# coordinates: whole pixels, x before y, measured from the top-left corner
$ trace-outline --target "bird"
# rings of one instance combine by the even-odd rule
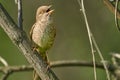
[[[51,16],[54,10],[49,9],[51,8],[51,5],[48,6],[41,6],[37,9],[36,16],[36,21],[33,25],[30,31],[30,36],[31,40],[35,43],[37,50],[41,55],[41,56],[45,57],[43,56],[45,55],[47,50],[52,47],[53,44],[55,39],[56,34],[56,30],[54,25],[53,23],[52,16]]]
[[[56,34],[56,30],[53,22],[52,14],[54,11],[54,9],[51,10],[50,7],[51,9],[51,5],[47,5],[49,6],[42,6],[38,7],[37,11],[36,12],[36,21],[31,28],[30,33],[30,37],[32,41],[35,45],[35,50],[38,51],[38,52],[46,62],[47,63],[48,63],[47,56],[47,52],[52,46],[54,42]],[[33,79],[36,80],[38,79]]]

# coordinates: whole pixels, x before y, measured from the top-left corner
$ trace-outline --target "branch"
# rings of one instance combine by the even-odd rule
[[[113,4],[108,0],[103,0],[104,3],[113,14],[115,14],[115,8]],[[118,9],[116,13],[117,14],[117,18],[120,19],[120,11]]]
[[[23,23],[22,25],[23,20],[22,13],[22,0],[15,0],[15,1],[18,6],[18,27],[21,29],[23,29]]]
[[[5,73],[1,78],[0,80],[7,80],[8,76],[12,73]]]
[[[93,67],[93,63],[91,62],[84,61],[72,60],[66,61],[62,60],[64,61],[55,61],[51,62],[50,67],[52,68],[67,67]],[[13,74],[11,73],[15,72],[28,71],[32,71],[33,69],[33,67],[31,65],[27,66],[29,65],[25,65],[21,66],[14,66],[0,67],[0,72],[3,72],[4,74],[2,78],[6,78],[1,80],[5,80],[9,75],[9,74]],[[112,72],[112,74],[117,75],[119,74],[117,73],[116,72],[116,71],[120,71],[119,67],[118,69],[114,66],[110,64],[107,64],[107,67],[110,72]],[[102,63],[96,63],[96,67],[100,69],[103,69],[104,71],[104,67]]]
[[[8,64],[6,60],[0,56],[0,61],[4,66],[8,66]]]
[[[108,71],[107,66],[105,63],[105,61],[104,57],[103,57],[101,52],[97,44],[91,31],[89,26],[88,21],[85,10],[84,6],[84,2],[83,1],[85,0],[81,0],[81,3],[80,0],[78,0],[78,2],[81,8],[80,11],[82,11],[85,21],[88,34],[90,45],[92,54],[92,58],[94,67],[94,79],[97,80],[96,66],[95,60],[95,56],[94,52],[95,54],[94,49],[94,45],[100,57],[100,59],[101,59],[106,72],[107,78],[109,80],[110,80],[110,76]]]
[[[115,0],[115,6],[108,0],[103,0],[105,5],[106,5],[111,12],[115,15],[115,24],[119,31],[120,31],[120,27],[118,21],[119,18],[120,20],[120,12],[118,8],[118,4],[119,0]]]
[[[120,28],[117,16],[118,8],[118,4],[119,0],[116,0],[115,3],[115,24],[119,31],[120,31]]]
[[[65,67],[93,67],[93,62],[81,61],[75,60],[63,61],[65,60],[61,61],[54,61],[50,63],[50,67],[52,68]],[[96,67],[102,69],[104,69],[103,65],[99,63],[96,63]]]
[[[74,60],[69,60],[67,61],[63,60],[61,61],[54,61],[50,62],[50,67],[53,68],[66,67],[93,67],[93,63],[91,62],[84,61]],[[24,71],[29,71],[33,70],[33,67],[31,65],[27,66],[28,65],[24,65],[20,66],[14,66],[0,67],[0,72],[2,72],[6,73],[7,69],[8,70],[15,72]],[[109,71],[114,71],[115,69],[115,67],[113,65],[109,64],[107,64],[107,67]],[[100,69],[104,69],[104,67],[102,63],[96,63],[96,67]]]
[[[50,63],[50,67],[53,68],[68,67],[93,67],[93,63],[91,62],[84,61],[74,60],[63,61],[65,60],[61,61],[54,61]],[[0,79],[1,80],[6,80],[9,76],[9,74],[11,74],[15,72],[28,71],[32,71],[33,69],[34,68],[30,65],[25,65],[21,66],[14,66],[0,67],[0,72],[3,72],[4,74],[2,78],[3,79]],[[120,68],[115,66],[111,64],[106,64],[109,71],[109,72],[113,73],[111,74],[113,75],[117,78],[119,78],[120,73],[118,72],[120,72]],[[96,63],[96,68],[103,69],[104,71],[104,67],[102,63]]]
[[[50,66],[51,68],[59,68],[59,67],[93,67],[93,63],[92,62],[87,62],[87,61],[69,60],[69,61],[65,61],[63,60],[63,61],[53,61],[53,62],[50,62]],[[30,71],[33,70],[33,67],[29,65],[29,66],[23,65],[23,66],[7,66],[7,67],[0,67],[0,72],[3,72],[3,73],[10,72],[11,70],[12,72],[19,72],[19,71]],[[99,63],[96,63],[96,66],[97,68],[104,69],[103,65]],[[110,72],[111,71],[111,68],[112,66],[108,64],[108,67]],[[8,70],[10,70],[8,71]]]
[[[4,30],[9,37],[12,41],[22,52],[22,53],[28,61],[33,67],[36,71],[42,80],[58,80],[58,79],[54,73],[49,67],[48,69],[48,65],[46,63],[39,54],[39,52],[38,54],[35,50],[34,52],[30,49],[32,48],[30,44],[31,44],[29,41],[29,40],[26,35],[26,34],[23,30],[19,29],[13,20],[9,15],[2,5],[1,3],[0,6],[0,25]]]
[[[95,63],[95,54],[93,53],[95,53],[92,40],[91,35],[91,31],[89,26],[88,21],[85,10],[84,4],[84,0],[81,0],[81,3],[80,0],[78,0],[78,3],[81,8],[80,11],[82,11],[84,18],[85,22],[88,35],[90,45],[92,57],[93,63],[94,68],[93,66],[94,78],[94,80],[97,80],[96,68]]]

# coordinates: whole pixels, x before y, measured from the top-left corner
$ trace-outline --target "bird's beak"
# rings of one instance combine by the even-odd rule
[[[49,5],[48,8],[50,9],[52,6],[53,5]]]
[[[55,11],[53,10],[51,10],[47,13],[50,15]]]
[[[48,14],[51,15],[54,11],[55,10],[52,10],[48,11]],[[49,9],[53,6],[51,5],[49,5],[48,8]]]

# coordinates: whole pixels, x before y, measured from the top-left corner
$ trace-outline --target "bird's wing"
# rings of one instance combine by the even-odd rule
[[[30,38],[32,41],[32,38],[33,30],[36,24],[34,24],[31,29],[30,32]]]

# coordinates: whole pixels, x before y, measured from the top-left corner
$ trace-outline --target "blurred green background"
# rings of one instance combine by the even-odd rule
[[[53,16],[54,18],[54,22],[57,30],[57,34],[56,39],[54,45],[48,52],[49,59],[50,61],[63,60],[72,60],[76,59],[77,60],[92,61],[92,57],[88,38],[87,31],[85,25],[84,19],[82,14],[79,10],[80,8],[78,4],[77,0],[23,0],[23,21],[24,29],[28,35],[29,37],[29,31],[31,27],[34,24],[35,20],[35,13],[37,8],[42,5],[52,5],[52,8],[56,10]],[[120,33],[117,29],[114,23],[114,16],[103,3],[103,1],[101,0],[84,0],[87,15],[89,24],[92,32],[105,59],[111,62],[111,58],[110,53],[113,52],[120,52],[120,44],[119,46],[120,40]],[[11,65],[22,65],[29,64],[21,53],[11,41],[3,30],[4,29],[0,28],[0,56],[1,56],[6,59],[10,66]],[[92,80],[94,79],[93,74],[93,68],[83,67],[67,67],[65,68],[57,68],[53,69],[56,74],[60,79],[61,80]],[[16,23],[17,23],[17,6],[14,1],[15,0],[0,0],[0,3],[4,6]],[[14,73],[7,79],[10,80],[32,80],[32,71],[30,72],[20,72]],[[104,70],[97,69],[97,72],[98,80],[106,80],[106,75]],[[95,53],[97,61],[100,61],[100,59],[97,53]],[[0,65],[3,66],[1,63]]]

